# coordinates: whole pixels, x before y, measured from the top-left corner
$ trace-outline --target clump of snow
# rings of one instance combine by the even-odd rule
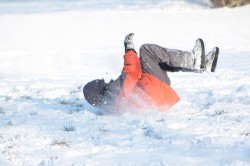
[[[0,165],[140,165],[250,165],[250,61],[248,57],[250,53],[249,45],[250,41],[249,22],[250,6],[231,9],[224,8],[218,9],[212,9],[202,6],[198,7],[197,1],[154,1],[158,3],[137,11],[128,9],[124,5],[117,10],[103,10],[103,7],[85,10],[67,10],[63,12],[56,12],[38,11],[30,13],[20,12],[1,12],[0,19],[0,126]],[[154,110],[135,114],[127,112],[120,115],[114,114],[107,115],[89,105],[82,95],[82,88],[87,82],[97,78],[103,78],[108,81],[115,78],[120,74],[123,61],[123,39],[126,34],[131,32],[135,33],[134,43],[137,51],[142,43],[154,43],[170,48],[189,50],[193,48],[196,39],[200,37],[205,41],[206,52],[210,51],[214,46],[220,46],[220,54],[216,73],[169,73],[173,87],[181,97],[180,103],[167,112],[158,112]],[[159,3],[174,5],[160,8]],[[143,1],[134,4],[138,9]]]

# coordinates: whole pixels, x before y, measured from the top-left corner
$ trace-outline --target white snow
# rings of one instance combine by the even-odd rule
[[[75,1],[79,5],[56,1],[63,6],[53,8],[49,1],[45,1],[32,10],[27,12],[22,8],[34,5],[33,1],[28,1],[24,4],[18,1],[11,2],[0,2],[0,151],[0,165],[216,165],[243,166],[250,165],[250,26],[250,5],[233,9],[227,8],[213,9],[206,5],[206,1],[182,0],[148,1],[146,5],[143,1],[99,1]],[[103,78],[108,81],[119,76],[123,62],[123,39],[130,31],[135,33],[134,39],[136,50],[144,43],[155,43],[166,47],[191,51],[197,38],[203,38],[207,53],[215,46],[220,46],[218,67],[215,73],[169,73],[173,87],[181,97],[181,101],[172,109],[166,112],[158,112],[154,110],[135,114],[128,112],[118,115],[111,114],[103,115],[84,100],[82,89],[87,82],[97,78]],[[46,5],[50,7],[45,11]]]

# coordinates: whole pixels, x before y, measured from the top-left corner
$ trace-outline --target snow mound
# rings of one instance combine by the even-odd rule
[[[205,8],[210,6],[208,0],[136,0],[138,1],[130,0],[125,1],[123,0],[72,0],[68,1],[64,0],[24,0],[26,1],[20,0],[14,0],[10,1],[6,0],[2,0],[0,3],[0,13],[32,13],[49,12],[68,11],[72,11],[79,10],[77,11],[102,10],[120,10],[129,9],[136,10],[153,9],[157,9],[185,10],[186,7],[190,9],[195,8]]]

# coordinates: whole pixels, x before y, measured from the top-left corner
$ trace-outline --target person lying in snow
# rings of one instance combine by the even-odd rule
[[[134,33],[130,33],[125,37],[124,44],[125,49],[124,64],[121,75],[115,80],[111,80],[108,84],[102,79],[94,80],[86,84],[83,89],[85,99],[92,105],[103,110],[108,110],[110,111],[115,110],[120,111],[125,108],[125,109],[129,106],[130,109],[135,108],[146,108],[151,107],[161,111],[166,111],[180,100],[180,99],[174,90],[170,86],[171,82],[166,71],[173,72],[181,71],[192,72],[196,72],[200,73],[206,71],[214,72],[216,67],[219,51],[219,47],[214,47],[212,51],[205,55],[204,43],[202,39],[197,39],[195,46],[191,52],[165,48],[154,44],[143,44],[140,48],[140,58],[138,58],[137,53],[134,49],[133,38]]]

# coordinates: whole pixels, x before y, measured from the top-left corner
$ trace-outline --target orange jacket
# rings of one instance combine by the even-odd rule
[[[147,73],[142,73],[140,62],[137,55],[134,51],[130,50],[124,56],[124,66],[122,71],[125,76],[125,81],[124,79],[122,90],[116,100],[116,106],[120,109],[122,105],[121,103],[125,103],[131,105],[131,104],[137,107],[142,107],[146,104],[157,107],[160,110],[165,111],[172,106],[177,103],[180,99],[176,93],[171,87],[154,76]]]

